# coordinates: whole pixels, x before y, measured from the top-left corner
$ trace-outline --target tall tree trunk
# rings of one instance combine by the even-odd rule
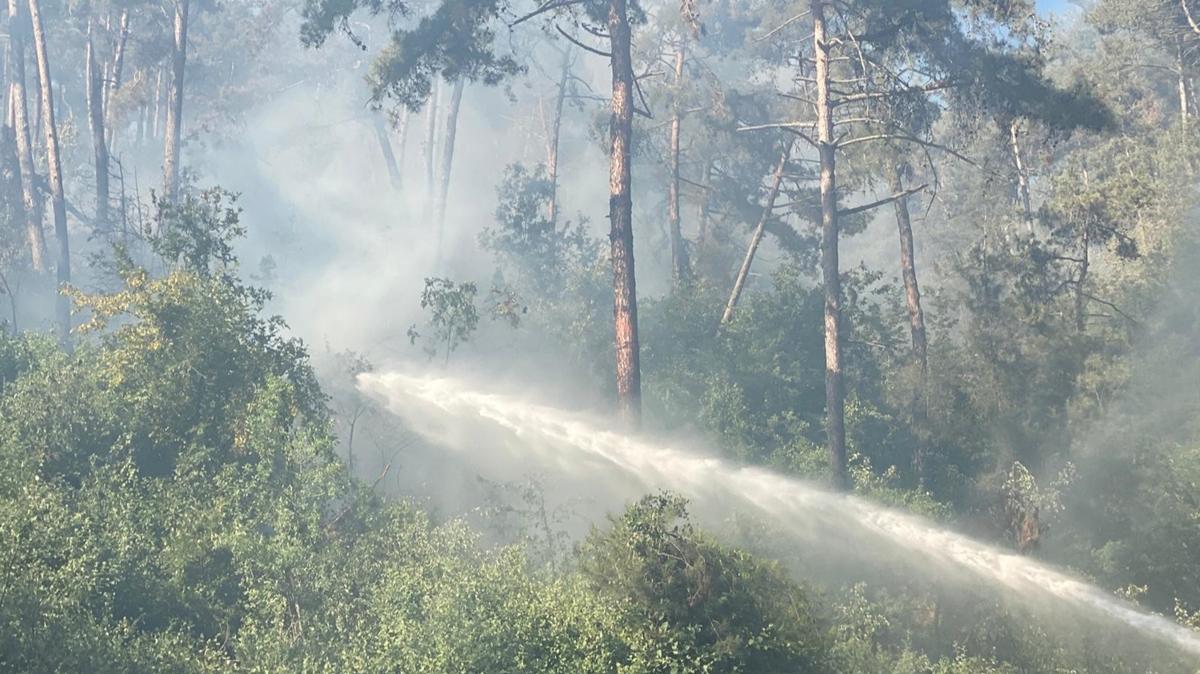
[[[685,58],[685,44],[682,37],[675,55],[674,68],[674,97],[670,127],[669,148],[670,178],[668,188],[668,225],[672,265],[672,276],[673,286],[676,290],[690,282],[691,268],[681,230],[680,197],[681,116],[680,102]]]
[[[36,65],[36,56],[32,75],[34,80],[33,85],[33,89],[35,93],[33,97],[33,147],[32,151],[35,156],[41,156],[44,152],[44,144],[45,132],[44,128],[43,99],[40,93],[42,90],[42,83],[39,70]]]
[[[1196,97],[1195,93],[1194,78],[1190,75],[1184,78],[1185,93],[1188,101],[1189,119],[1196,110],[1196,105],[1195,103]]]
[[[443,253],[445,234],[445,220],[456,137],[458,118],[461,107],[461,102],[466,82],[465,78],[459,78],[455,83],[447,113],[445,125],[443,132],[444,138],[444,144],[440,159],[441,163],[436,208],[437,228],[437,260],[441,261]]]
[[[372,124],[384,161],[385,166],[388,172],[391,186],[398,193],[401,189],[401,171],[394,153],[387,128],[381,117],[377,114],[372,116]]]
[[[570,46],[564,48],[559,82],[557,88],[554,114],[547,137],[547,177],[550,183],[550,198],[548,208],[548,221],[552,224],[557,223],[558,211],[558,202],[557,197],[559,165],[559,150],[561,131],[561,125],[572,61],[572,54]]]
[[[11,124],[5,124],[0,130],[0,190],[3,194],[8,207],[5,214],[10,223],[24,222],[25,216],[14,129]],[[18,322],[17,297],[4,274],[0,271],[0,288],[7,297],[9,306],[8,329],[15,335],[19,334]]]
[[[633,76],[631,50],[631,28],[628,20],[626,0],[609,0],[608,27],[611,50],[612,89],[610,129],[610,236],[613,273],[617,394],[620,415],[628,426],[640,426],[641,414],[640,349],[638,333],[637,304],[632,222],[631,167],[632,152]]]
[[[1075,285],[1075,300],[1076,330],[1079,335],[1085,334],[1087,327],[1087,296],[1085,288],[1090,268],[1090,252],[1089,229],[1085,226],[1083,233],[1081,260],[1079,264],[1079,275]]]
[[[1090,270],[1090,229],[1085,219],[1083,226],[1078,277],[1075,286],[1075,300],[1076,330],[1079,335],[1083,335],[1087,328],[1087,296],[1085,288]],[[1086,166],[1082,171],[1084,189],[1090,191],[1090,175]]]
[[[160,137],[161,129],[163,90],[162,84],[163,74],[163,68],[160,67],[156,69],[156,76],[154,92],[153,113],[152,120],[150,126],[150,138],[157,139]]]
[[[36,193],[34,164],[28,110],[26,83],[25,48],[28,26],[21,0],[9,0],[11,68],[12,80],[10,88],[16,147],[24,209],[26,235],[31,254],[31,265],[36,272],[45,272],[47,268],[47,253],[43,225],[41,202]]]
[[[138,114],[137,118],[136,135],[136,140],[139,147],[143,145],[146,137],[147,115],[147,105],[143,104],[139,104],[137,110]]]
[[[395,121],[396,126],[395,130],[398,143],[396,155],[397,164],[400,171],[400,179],[397,189],[402,191],[404,187],[404,170],[408,137],[409,124],[411,117],[410,111],[405,107]]]
[[[12,80],[13,80],[11,32],[12,27],[10,24],[9,42],[6,46],[3,53],[4,57],[4,66],[3,77],[6,84],[4,94],[4,105],[5,125],[16,128],[13,115],[13,103]]]
[[[701,182],[701,192],[697,207],[698,232],[697,236],[695,268],[696,272],[703,277],[710,273],[707,267],[708,255],[711,234],[710,230],[711,222],[710,212],[712,184],[712,174],[714,166],[713,159],[705,161]]]
[[[28,0],[35,51],[41,83],[41,93],[44,129],[46,138],[47,168],[54,219],[56,237],[58,241],[57,279],[60,290],[56,297],[56,312],[60,342],[69,348],[71,327],[70,304],[68,298],[61,292],[64,285],[71,282],[71,265],[64,190],[59,146],[55,121],[52,82],[43,22],[40,13],[39,0]]]
[[[1024,163],[1019,140],[1020,136],[1020,119],[1013,119],[1009,125],[1010,141],[1010,146],[1018,181],[1018,195],[1022,206],[1023,216],[1028,231],[1033,232],[1033,216],[1028,173]]]
[[[172,69],[166,127],[164,132],[163,191],[166,198],[173,202],[177,201],[179,196],[180,164],[180,153],[184,96],[184,84],[187,50],[187,37],[190,0],[176,0],[174,19],[172,63]]]
[[[90,21],[88,41],[86,48],[87,102],[91,134],[93,138],[95,172],[96,176],[96,201],[94,227],[96,231],[107,231],[109,227],[109,156],[104,125],[104,99],[102,78],[95,55],[95,51]]]
[[[928,359],[927,348],[927,336],[915,263],[912,225],[907,196],[901,196],[893,202],[899,235],[901,271],[905,289],[906,307],[909,318],[913,357],[919,368],[917,388],[913,400],[913,423],[917,431],[918,445],[913,458],[913,466],[922,487],[927,483],[927,471],[925,433],[926,424]],[[908,171],[906,162],[896,162],[891,166],[890,186],[894,194],[904,194],[904,178]]]
[[[1181,124],[1185,129],[1188,126],[1190,114],[1189,95],[1184,56],[1184,51],[1182,39],[1177,39],[1176,61],[1177,91],[1179,99],[1179,103]]]
[[[111,78],[104,83],[104,93],[103,98],[106,117],[105,122],[107,135],[106,139],[110,149],[113,145],[115,138],[115,122],[112,103],[112,97],[122,84],[124,63],[129,34],[129,25],[130,17],[128,9],[123,9],[119,19],[119,31],[111,69]]]
[[[15,127],[9,124],[4,124],[0,129],[0,191],[3,195],[7,208],[6,216],[11,223],[23,223],[26,219],[19,164],[19,154],[16,148]]]
[[[836,185],[836,148],[830,86],[830,43],[827,37],[826,12],[827,0],[811,0],[817,99],[816,103],[820,172],[819,182],[822,230],[821,243],[821,261],[824,291],[824,323],[826,403],[826,424],[829,460],[833,485],[838,489],[848,489],[850,485],[848,473],[844,418],[844,383],[840,345],[841,302],[839,260],[839,230]]]
[[[427,223],[432,213],[435,188],[436,148],[438,112],[441,87],[440,82],[435,82],[434,86],[426,105],[426,127],[423,148],[425,175],[425,191],[422,210],[422,221]]]
[[[764,235],[766,226],[772,214],[777,197],[779,193],[786,165],[791,149],[790,141],[781,154],[779,161],[773,174],[764,209],[754,230],[744,259],[735,279],[732,291],[720,321],[722,325],[730,322],[747,280],[758,247]]]
[[[912,226],[907,196],[902,196],[893,201],[899,234],[901,268],[905,291],[907,313],[909,317],[913,356],[924,372],[927,368],[927,336],[915,264]],[[891,168],[890,185],[894,194],[903,194],[905,190],[904,177],[908,167],[901,163]]]

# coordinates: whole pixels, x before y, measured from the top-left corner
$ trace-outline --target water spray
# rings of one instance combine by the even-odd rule
[[[695,498],[725,498],[756,508],[793,533],[813,540],[836,541],[858,548],[853,542],[880,541],[946,573],[968,574],[993,586],[1028,596],[1048,596],[1070,606],[1083,608],[1200,657],[1200,635],[1162,616],[1146,612],[1090,584],[1024,556],[1010,553],[938,526],[922,518],[884,507],[851,495],[839,494],[759,468],[743,466],[610,431],[571,413],[501,395],[477,391],[456,380],[442,377],[419,377],[396,373],[360,375],[359,387],[385,401],[390,410],[414,424],[418,431],[435,434],[429,427],[431,413],[441,413],[443,422],[466,423],[473,419],[507,430],[529,451],[572,452],[600,461],[651,488],[668,488]]]

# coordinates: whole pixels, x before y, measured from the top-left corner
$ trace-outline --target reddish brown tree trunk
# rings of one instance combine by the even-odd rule
[[[64,285],[69,284],[71,279],[70,250],[66,216],[66,209],[61,162],[54,111],[51,74],[44,29],[38,0],[29,0],[29,5],[35,52],[40,78],[44,133],[46,138],[47,169],[54,219],[56,237],[58,241],[57,278],[59,289],[56,299],[56,313],[60,343],[69,347],[71,326],[70,305],[68,298],[61,292]]]
[[[609,0],[608,27],[611,49],[612,88],[610,130],[610,236],[613,273],[617,394],[620,416],[631,427],[640,426],[641,406],[640,354],[632,222],[631,169],[633,97],[633,76],[631,50],[631,28],[628,20],[626,0]]]
[[[841,299],[840,287],[838,207],[836,189],[836,149],[830,86],[830,43],[827,37],[826,14],[827,0],[811,0],[817,97],[816,106],[820,172],[819,182],[821,213],[821,261],[825,300],[824,305],[824,323],[826,399],[826,425],[829,460],[833,485],[838,489],[848,489],[850,485],[848,473],[844,417],[844,379],[840,346]]]

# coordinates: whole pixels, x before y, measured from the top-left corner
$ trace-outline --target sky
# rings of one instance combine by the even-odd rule
[[[1041,10],[1045,12],[1054,12],[1061,11],[1070,7],[1071,3],[1066,0],[1038,0],[1038,5]]]

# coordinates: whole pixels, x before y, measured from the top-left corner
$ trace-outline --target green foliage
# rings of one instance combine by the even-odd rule
[[[588,236],[585,222],[561,223],[549,220],[549,208],[554,196],[554,187],[541,164],[531,170],[520,163],[507,166],[497,190],[499,201],[495,214],[495,226],[485,229],[479,237],[480,245],[494,255],[507,281],[519,288],[522,294],[543,302],[560,298],[568,288],[570,276],[580,268],[592,264],[599,252],[599,242]]]
[[[503,0],[445,0],[429,17],[423,17],[414,28],[393,33],[391,43],[382,50],[372,65],[369,77],[375,101],[390,98],[416,111],[430,94],[437,77],[451,82],[462,78],[492,86],[524,70],[511,55],[497,54],[496,16],[506,4]]]
[[[550,220],[549,210],[555,193],[543,166],[530,169],[519,163],[507,167],[497,190],[499,201],[495,214],[495,224],[482,232],[479,238],[480,246],[493,254],[497,267],[496,288],[520,298],[522,318],[528,310],[528,324],[533,334],[549,336],[568,349],[567,356],[591,369],[610,368],[611,339],[603,326],[611,311],[611,273],[603,243],[589,234],[586,220],[568,221]]]
[[[436,80],[454,81],[462,78],[492,86],[523,71],[513,56],[497,53],[496,25],[500,13],[509,8],[506,0],[443,0],[430,14],[419,19],[416,25],[395,30],[390,41],[378,54],[372,64],[369,79],[375,103],[380,103],[389,98],[416,111],[429,96]],[[399,0],[306,0],[303,11],[302,41],[309,46],[321,46],[329,35],[336,30],[344,33],[356,44],[366,50],[366,44],[350,29],[350,18],[360,7],[372,14],[386,13],[393,19],[411,14],[410,4]]]
[[[206,276],[218,272],[231,275],[236,260],[232,242],[246,233],[240,222],[241,209],[236,206],[237,196],[219,188],[211,188],[201,192],[198,196],[185,195],[181,203],[173,203],[164,199],[158,201],[152,230],[147,233],[153,252],[167,262],[198,275]]]
[[[85,322],[73,354],[38,336],[0,334],[0,671],[197,672],[929,672],[950,673],[1192,671],[1087,624],[1065,635],[993,598],[926,587],[905,572],[817,592],[793,582],[776,564],[719,542],[690,524],[682,498],[662,494],[640,500],[571,551],[557,511],[533,483],[483,508],[487,531],[431,520],[412,505],[385,501],[353,479],[355,424],[372,404],[353,384],[371,364],[356,353],[336,356],[332,411],[303,350],[278,319],[261,316],[269,295],[239,282],[234,240],[244,232],[235,195],[212,189],[157,208],[143,233],[157,261],[139,267],[136,246],[114,255],[119,287],[100,292],[85,274],[71,293]],[[838,123],[840,201],[886,195],[881,175],[899,162],[930,190],[911,198],[929,339],[928,364],[915,355],[894,262],[886,209],[842,218],[847,251],[873,264],[843,271],[842,331],[852,483],[859,495],[963,528],[1009,548],[1026,522],[1045,540],[1034,553],[1194,628],[1200,623],[1200,398],[1199,250],[1195,229],[1197,33],[1182,2],[1097,0],[1061,31],[1039,18],[1033,0],[848,0],[830,8],[838,97],[856,100]],[[750,226],[762,216],[764,183],[791,133],[739,131],[746,125],[796,118],[796,102],[809,100],[807,1],[686,2],[649,7],[631,1],[637,105],[650,113],[635,134],[640,276],[663,259],[654,228],[662,219],[664,108],[682,112],[683,223],[698,282],[669,296],[640,298],[646,418],[651,430],[714,437],[731,459],[809,478],[826,473],[823,310],[812,154],[797,144],[749,286],[731,324],[717,325]],[[548,361],[612,384],[611,289],[606,248],[583,219],[565,220],[546,168],[512,164],[501,177],[495,221],[479,239],[498,263],[494,287],[427,278],[421,300],[426,351],[445,360],[478,334],[481,314],[522,328],[509,354],[555,353]],[[524,73],[526,26],[576,28],[603,44],[608,2],[306,0],[301,40],[313,47],[340,31],[365,50],[360,26],[384,36],[367,69],[373,103],[420,107],[439,80],[498,84]],[[225,129],[264,94],[304,79],[326,85],[336,69],[291,62],[272,78],[257,71],[292,5],[271,1],[195,5],[188,60],[188,114],[198,130]],[[83,34],[114,48],[117,14],[85,27],[92,14],[134,9],[129,73],[105,98],[117,136],[158,103],[155,77],[172,47],[169,16],[144,3],[46,4],[51,44],[79,64]],[[14,329],[28,252],[10,132],[0,144],[0,278]],[[66,166],[87,166],[79,78],[68,70],[57,83]],[[74,234],[87,219],[89,191],[68,174]],[[682,87],[655,76],[687,34]],[[1036,217],[1025,219],[1017,183],[1029,182]],[[808,557],[770,543],[806,577]],[[276,275],[274,250],[259,270],[262,282]],[[589,105],[582,85],[568,87],[575,106]],[[489,536],[521,541],[521,548],[493,547]],[[350,470],[334,455],[340,431]],[[563,143],[587,130],[566,122]],[[760,538],[786,538],[755,521]],[[599,113],[591,141],[607,139]]]
[[[823,643],[811,619],[796,613],[803,596],[775,570],[673,522],[682,504],[654,514],[651,501],[636,508],[611,532],[595,534],[587,574],[547,578],[531,573],[520,550],[484,551],[462,524],[434,526],[408,505],[386,504],[348,478],[333,453],[326,415],[302,353],[279,341],[270,326],[253,318],[253,304],[214,281],[181,270],[162,280],[131,273],[130,288],[115,296],[81,298],[107,317],[124,310],[134,317],[70,357],[3,336],[4,366],[17,374],[0,396],[0,597],[0,668],[6,671],[197,672],[238,670],[259,671],[597,672],[658,671],[703,659],[724,671],[748,671],[738,663],[815,661]],[[698,575],[684,565],[657,566],[659,550],[646,544],[685,546],[689,565],[708,564]],[[674,636],[690,635],[693,653],[660,653],[645,638],[661,631],[660,644],[684,644]],[[603,560],[617,550],[637,550],[629,565],[606,571]],[[178,377],[203,367],[210,375],[194,386]],[[671,617],[680,631],[650,621],[649,611]],[[230,369],[213,373],[211,365],[220,354],[230,358]]]
[[[432,333],[428,338],[425,350],[431,359],[444,350],[444,362],[448,362],[451,353],[468,340],[479,325],[479,315],[475,303],[478,290],[473,282],[457,283],[447,278],[426,278],[419,305],[430,313],[429,324]],[[408,332],[410,339],[414,345],[421,336],[413,326]]]
[[[685,501],[677,496],[663,494],[646,497],[628,509],[609,531],[594,532],[582,548],[581,571],[601,595],[612,597],[619,608],[615,620],[623,655],[620,671],[637,673],[694,671],[727,672],[824,671],[825,647],[823,631],[813,615],[804,592],[785,578],[778,566],[760,562],[742,551],[726,548],[693,529],[686,519]]]

